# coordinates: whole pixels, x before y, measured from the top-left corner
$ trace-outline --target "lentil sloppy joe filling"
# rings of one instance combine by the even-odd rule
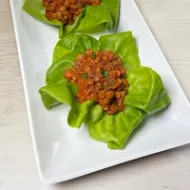
[[[77,16],[79,16],[82,11],[83,8],[87,5],[95,6],[100,4],[100,0],[42,0],[42,4],[46,9],[46,16],[48,20],[58,20],[63,23],[66,24],[73,24]]]
[[[124,99],[128,91],[128,82],[126,79],[126,75],[125,70],[122,66],[121,58],[111,51],[99,51],[95,52],[90,49],[83,54],[76,56],[77,59],[72,69],[68,68],[64,73],[64,76],[67,80],[76,84],[78,88],[77,99],[79,103],[84,102],[88,100],[93,100],[97,102],[107,113],[111,115],[123,110],[124,110]]]

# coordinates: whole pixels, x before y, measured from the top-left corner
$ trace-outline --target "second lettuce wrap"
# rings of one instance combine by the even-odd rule
[[[102,0],[100,1],[100,5],[96,6],[87,6],[83,9],[82,13],[78,16],[73,24],[69,25],[65,25],[61,22],[57,20],[48,20],[45,15],[45,8],[42,4],[42,0],[25,0],[23,7],[23,10],[36,19],[50,25],[57,26],[60,28],[59,33],[59,37],[63,37],[63,36],[72,32],[87,33],[93,33],[102,32],[106,30],[111,30],[115,28],[116,28],[119,19],[120,1],[121,0]]]

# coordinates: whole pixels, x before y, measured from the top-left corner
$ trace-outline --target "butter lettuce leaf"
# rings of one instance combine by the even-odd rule
[[[84,121],[88,119],[89,114],[89,110],[93,109],[93,108],[96,103],[97,102],[91,101],[87,101],[81,104],[77,102],[74,103],[76,104],[72,106],[69,112],[68,117],[68,124],[72,127],[76,128],[80,128],[81,126],[84,122]]]
[[[50,25],[57,26],[60,28],[59,35],[59,37],[61,37],[72,32],[91,33],[101,32],[107,30],[111,30],[115,28],[116,28],[119,19],[120,1],[121,0],[101,0],[101,1],[100,5],[94,6],[86,6],[83,10],[81,14],[80,14],[72,25],[65,25],[59,21],[57,20],[48,20],[45,16],[45,8],[42,4],[42,0],[25,0],[23,7],[23,10],[38,20]]]
[[[116,28],[119,21],[120,7],[120,1],[115,1],[105,0],[101,2],[103,7],[104,7],[108,10],[111,15],[113,23],[113,27]],[[116,15],[118,16],[115,16]]]
[[[72,107],[74,105],[75,105],[77,101],[76,100],[77,86],[72,83],[65,80],[64,80],[60,82],[52,85],[48,85],[44,87],[40,88],[39,92],[41,95],[42,101],[44,105],[47,109],[49,109],[57,105],[62,104],[67,104]]]
[[[148,67],[142,67],[143,66],[140,67],[128,72],[128,76],[127,78],[130,85],[129,88],[129,92],[125,99],[125,102],[126,106],[132,106],[140,109],[149,114],[156,112],[168,106],[170,102],[170,100],[164,88],[163,83],[159,75],[152,69]]]
[[[61,58],[54,62],[54,64],[52,64],[49,68],[46,73],[46,83],[47,85],[51,85],[61,81],[64,79],[64,71],[69,68],[72,68],[73,64],[73,62],[77,59],[75,58],[77,54],[78,53],[72,52],[65,55],[65,56]]]
[[[122,58],[123,64],[123,65],[125,68],[130,70],[139,66],[140,66],[140,60],[138,54],[138,49],[136,43],[136,41],[132,34],[132,32],[122,32],[120,33],[112,34],[101,36],[99,40],[100,44],[99,50],[111,50],[113,51]]]
[[[87,6],[85,10],[83,19],[81,19],[80,24],[75,30],[76,32],[87,33],[93,33],[102,32],[106,29],[110,29],[110,31],[113,27],[113,22],[112,17],[110,13],[103,5],[98,5],[100,6]]]
[[[103,117],[95,122],[88,120],[85,122],[88,128],[90,136],[94,139],[100,141],[108,143],[108,147],[112,149],[123,149],[127,141],[132,133],[138,126],[143,120],[145,118],[146,114],[140,110],[132,107],[128,107],[123,111],[113,115],[104,114]],[[92,112],[94,112],[97,110],[91,110],[91,114],[96,114]]]
[[[58,41],[54,49],[53,56],[53,62],[54,62],[65,55],[69,53],[79,53],[77,54],[83,53],[88,49],[92,49],[95,51],[99,49],[99,45],[98,40],[88,35],[82,34],[69,34],[65,36]]]

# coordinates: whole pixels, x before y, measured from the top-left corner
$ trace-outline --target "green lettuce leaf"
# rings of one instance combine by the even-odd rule
[[[35,18],[47,24],[60,27],[59,36],[60,37],[61,37],[72,32],[92,33],[101,32],[107,30],[111,30],[113,29],[117,26],[119,17],[120,4],[120,0],[101,0],[101,1],[100,5],[94,7],[92,6],[86,6],[83,10],[81,14],[80,14],[72,25],[65,25],[57,20],[49,21],[45,16],[45,9],[42,5],[42,0],[25,0],[23,7],[23,10]]]
[[[75,30],[76,32],[87,33],[93,33],[102,32],[106,29],[110,29],[110,31],[113,27],[113,22],[112,17],[110,13],[103,5],[98,5],[100,6],[87,6],[87,8],[85,10],[84,16],[82,20],[81,18],[80,24]]]
[[[129,92],[125,99],[125,104],[128,106],[132,106],[141,109],[148,114],[150,114],[158,111],[168,106],[170,102],[170,100],[164,88],[162,81],[160,77],[155,71],[150,68],[141,66],[141,67],[135,69],[129,72],[127,78],[130,85],[129,88]]]
[[[81,104],[80,104],[77,102],[74,103],[76,104],[72,106],[69,112],[68,117],[68,124],[72,127],[76,128],[80,128],[81,126],[88,117],[89,115],[89,110],[94,108],[92,107],[97,103],[93,101],[87,101],[85,102]]]
[[[84,51],[91,48],[92,49],[95,51],[98,50],[98,46],[99,46],[98,42],[99,41],[94,38],[88,35],[83,34],[71,34],[64,36],[64,38],[61,38],[56,45],[54,49],[53,56],[53,62],[54,62],[65,55],[69,53],[73,53],[74,52],[80,54],[80,53],[84,53]]]
[[[116,28],[119,20],[120,8],[120,1],[115,1],[106,0],[102,1],[103,8],[104,7],[110,12],[112,19],[113,23],[113,27]]]
[[[132,107],[128,107],[127,109],[122,112],[116,113],[118,114],[112,115],[104,114],[103,117],[96,122],[92,122],[89,120],[85,122],[88,128],[90,136],[94,139],[100,141],[108,143],[108,147],[112,149],[123,149],[127,141],[132,133],[143,120],[145,117],[145,113],[138,109]],[[97,111],[91,109],[91,114],[96,114],[92,112]]]
[[[73,83],[66,81],[68,80],[64,80],[60,82],[53,85],[49,85],[41,88],[40,89],[39,91],[41,95],[42,101],[47,109],[49,109],[53,107],[62,103],[63,104],[67,104],[71,106],[71,107],[76,104],[77,101],[76,100],[77,87]]]
[[[63,78],[64,76],[64,71],[68,68],[72,68],[73,64],[73,62],[75,62],[77,53],[73,52],[66,54],[65,56],[61,58],[54,62],[55,63],[51,65],[47,71],[46,76],[46,83],[47,85],[51,85],[61,81],[65,78]]]
[[[168,106],[170,102],[170,100],[164,88],[161,78],[155,71],[150,68],[141,66],[138,55],[138,50],[134,39],[131,32],[125,32],[102,36],[99,40],[87,35],[75,34],[70,34],[59,40],[54,50],[53,58],[53,62],[46,74],[46,86],[40,89],[41,98],[46,108],[49,109],[55,106],[63,103],[68,104],[71,108],[68,115],[68,123],[71,127],[80,128],[83,123],[87,126],[90,136],[94,139],[108,143],[108,147],[112,149],[121,149],[123,148],[133,132],[139,125],[145,117],[162,109]],[[117,53],[122,58],[123,64],[127,70],[127,78],[129,82],[129,91],[125,98],[125,110],[114,115],[109,115],[103,111],[102,107],[93,101],[87,101],[81,104],[77,102],[76,97],[77,93],[77,89],[76,85],[67,81],[63,75],[66,68],[71,68],[76,59],[76,55],[85,52],[88,48],[95,50],[111,50]]]
[[[132,69],[137,67],[140,66],[140,60],[138,54],[138,49],[136,43],[136,41],[132,34],[132,32],[120,32],[122,33],[111,34],[102,36],[99,40],[100,44],[99,50],[111,50],[113,51],[122,58],[123,64],[123,66],[127,69]]]

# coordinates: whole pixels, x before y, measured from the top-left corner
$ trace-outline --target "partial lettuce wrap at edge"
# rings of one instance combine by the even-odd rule
[[[59,37],[63,37],[63,36],[72,32],[91,33],[103,32],[103,31],[107,30],[111,30],[117,27],[118,22],[119,18],[120,4],[120,0],[101,0],[101,1],[100,5],[96,6],[86,6],[83,10],[81,14],[80,14],[72,25],[65,25],[59,21],[57,20],[48,20],[45,15],[45,8],[42,4],[42,0],[25,0],[23,7],[23,10],[36,19],[50,25],[57,26],[60,28],[59,33]]]

